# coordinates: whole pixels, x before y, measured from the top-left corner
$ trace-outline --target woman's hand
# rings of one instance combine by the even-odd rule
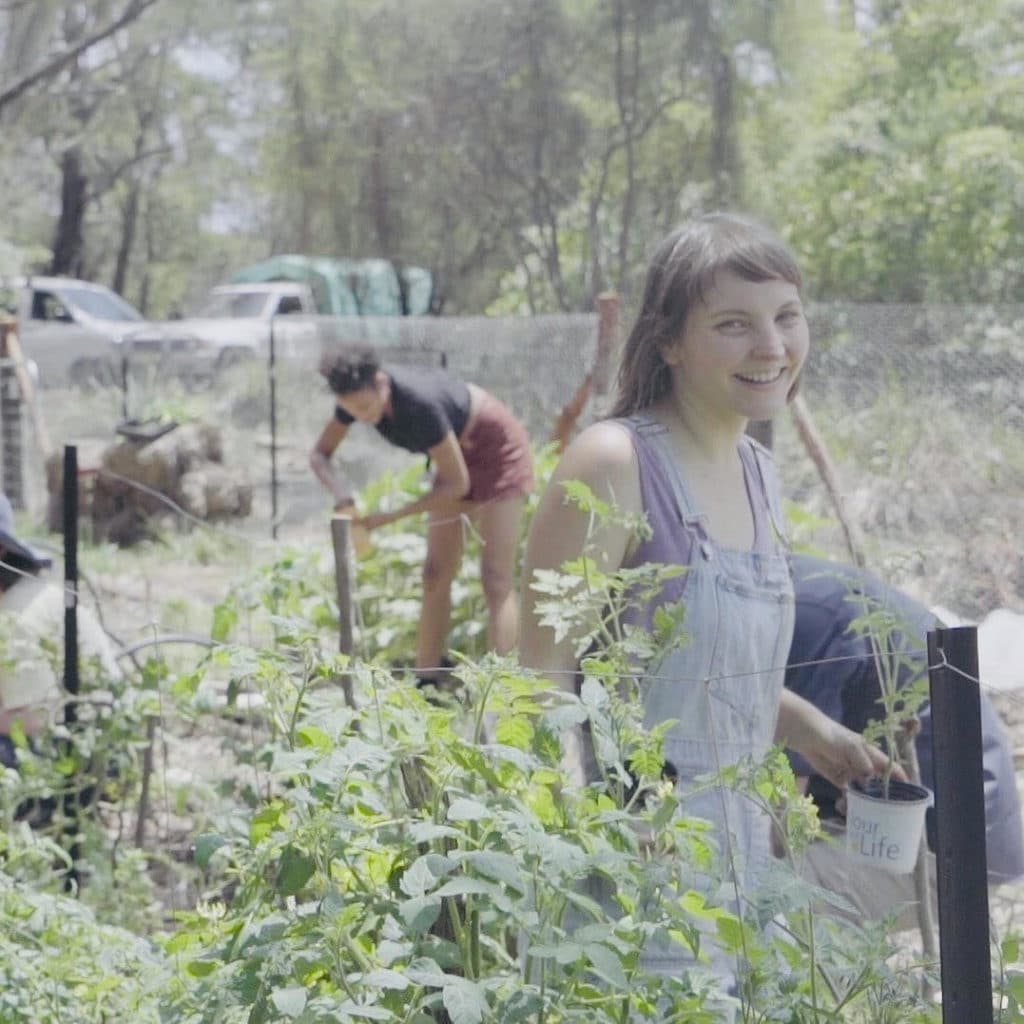
[[[396,521],[399,517],[395,512],[386,512],[384,513],[375,513],[360,517],[355,518],[352,523],[356,526],[360,526],[368,530],[372,530],[379,527],[384,526]]]
[[[789,747],[799,753],[809,762],[816,772],[842,790],[853,781],[865,781],[882,775],[890,768],[890,760],[882,750],[857,733],[830,718],[814,705],[791,691],[783,690],[775,739],[781,745]],[[898,764],[893,766],[892,776],[905,781],[906,775]]]
[[[864,739],[861,735],[829,719],[829,725],[816,743],[806,750],[800,751],[816,771],[841,790],[854,781],[865,782],[872,778],[884,775],[890,766],[890,760],[880,748]],[[905,771],[896,763],[892,768],[892,777],[906,781]]]

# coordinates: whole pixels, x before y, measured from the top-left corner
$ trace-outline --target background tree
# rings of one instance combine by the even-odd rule
[[[998,301],[1019,296],[1024,264],[1020,232],[1022,152],[1021,0],[832,3],[827,0],[694,0],[530,0],[496,10],[488,0],[241,0],[215,7],[152,0],[0,0],[0,49],[7,58],[0,82],[0,114],[7,144],[0,160],[0,185],[10,200],[3,233],[21,248],[52,250],[52,268],[107,280],[156,316],[184,305],[244,262],[287,251],[358,258],[374,256],[433,269],[451,312],[534,312],[589,309],[604,288],[633,294],[651,242],[684,216],[721,205],[751,210],[783,228],[804,260],[814,297],[874,301]]]

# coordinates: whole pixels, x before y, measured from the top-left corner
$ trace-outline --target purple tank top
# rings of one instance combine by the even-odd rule
[[[628,430],[638,459],[640,488],[642,505],[652,532],[623,563],[624,567],[632,567],[648,563],[689,566],[700,538],[693,524],[680,522],[680,512],[670,479],[650,433],[664,428],[647,419],[639,423],[634,419],[617,420]],[[738,447],[754,524],[753,553],[770,554],[776,550],[772,529],[768,499],[757,462],[752,440],[744,437]],[[683,574],[666,582],[658,603],[677,602],[684,596],[687,576]]]

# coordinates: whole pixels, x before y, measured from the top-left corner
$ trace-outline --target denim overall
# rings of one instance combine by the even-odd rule
[[[691,642],[661,661],[653,675],[643,679],[645,725],[649,727],[668,719],[677,721],[666,737],[665,756],[679,774],[678,790],[683,796],[683,814],[711,820],[725,866],[726,898],[749,892],[771,860],[769,818],[746,797],[719,785],[686,795],[694,776],[715,772],[748,756],[763,757],[772,745],[794,620],[793,588],[786,554],[777,479],[769,453],[747,437],[739,445],[756,529],[753,550],[733,550],[714,542],[695,502],[666,428],[648,416],[636,415],[625,421],[639,458],[646,511],[658,547],[657,560],[690,566],[680,583]],[[642,960],[652,972],[677,976],[694,965],[688,951],[678,945],[650,943]],[[735,974],[735,962],[709,948],[714,971],[728,980]],[[652,482],[660,487],[661,501],[650,500]],[[636,561],[652,560],[642,544]]]

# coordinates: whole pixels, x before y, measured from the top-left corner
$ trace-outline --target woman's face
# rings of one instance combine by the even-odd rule
[[[706,295],[689,312],[681,338],[662,353],[673,375],[673,387],[677,396],[697,411],[716,419],[768,420],[781,411],[806,358],[809,346],[809,332],[797,286],[778,278],[752,283],[729,270],[718,273]]]
[[[376,425],[388,410],[390,399],[390,380],[385,372],[378,370],[374,382],[358,390],[335,396],[337,405],[356,420],[367,424]]]

